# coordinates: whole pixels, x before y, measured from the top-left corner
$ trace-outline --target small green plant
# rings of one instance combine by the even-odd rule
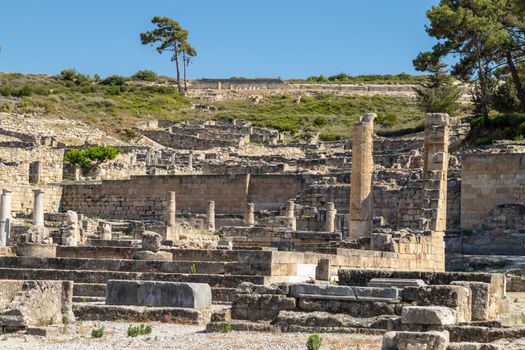
[[[195,264],[192,264],[190,269],[192,274],[196,274],[197,272],[197,268]]]
[[[101,326],[97,326],[92,329],[91,333],[91,337],[94,338],[99,338],[103,337],[105,330],[105,328],[102,324]]]
[[[151,334],[152,330],[152,326],[148,325],[140,324],[142,325],[136,326],[129,325],[127,332],[128,337],[135,337],[140,335]]]
[[[158,79],[158,74],[151,70],[140,70],[131,77],[136,80],[149,81],[154,81]]]
[[[233,328],[231,324],[228,324],[224,326],[223,331],[225,333],[231,333],[233,330]]]
[[[320,335],[316,333],[311,333],[313,334],[310,334],[307,341],[306,346],[308,350],[319,350],[322,344],[323,339]]]

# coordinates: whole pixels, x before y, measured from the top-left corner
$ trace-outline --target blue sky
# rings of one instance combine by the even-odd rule
[[[188,72],[191,78],[240,76],[249,77],[278,77],[289,78],[323,74],[328,75],[344,72],[354,75],[361,74],[414,73],[411,61],[419,51],[429,49],[434,43],[423,30],[426,22],[425,12],[438,0],[265,0],[259,1],[237,0],[2,0],[0,14],[0,71],[55,74],[66,68],[75,68],[84,73],[106,76],[110,74],[130,75],[141,69],[151,69],[163,75],[174,75],[174,66],[167,55],[159,55],[152,47],[140,45],[139,33],[151,29],[150,19],[156,15],[167,16],[177,20],[190,31],[190,41],[199,52]]]

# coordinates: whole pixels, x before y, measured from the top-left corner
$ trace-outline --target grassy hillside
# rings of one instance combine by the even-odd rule
[[[467,145],[477,146],[491,143],[495,140],[504,140],[525,141],[525,114],[503,114],[491,116],[489,125],[484,125],[483,118],[481,117],[472,118],[470,131],[465,141]]]
[[[256,125],[274,127],[283,131],[288,131],[295,137],[304,137],[318,131],[324,139],[331,140],[350,137],[352,125],[360,115],[369,112],[378,113],[377,130],[381,132],[394,132],[421,126],[421,114],[412,100],[387,97],[348,97],[329,95],[318,95],[314,97],[303,97],[300,103],[296,103],[293,97],[283,96],[264,97],[257,105],[250,101],[222,101],[210,103],[218,107],[217,112],[204,112],[190,108],[192,103],[203,103],[177,94],[173,86],[166,85],[166,80],[161,83],[139,82],[129,78],[112,77],[104,80],[71,73],[57,77],[41,75],[0,74],[0,111],[41,115],[80,120],[103,130],[127,136],[137,121],[149,119],[185,120],[199,118],[239,119],[253,121]]]

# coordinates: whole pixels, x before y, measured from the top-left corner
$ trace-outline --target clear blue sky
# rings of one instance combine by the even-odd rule
[[[55,74],[66,68],[75,68],[83,73],[105,75],[111,74],[130,75],[141,69],[151,69],[161,74],[173,75],[174,67],[167,55],[159,55],[152,47],[140,45],[139,33],[151,29],[150,19],[156,15],[167,16],[177,20],[190,31],[190,41],[199,52],[188,72],[191,78],[240,76],[251,77],[278,77],[289,78],[323,74],[328,75],[344,72],[354,75],[361,74],[414,73],[411,62],[419,51],[429,49],[434,42],[424,31],[426,20],[425,13],[437,0],[184,0],[2,0],[0,14],[0,71]]]

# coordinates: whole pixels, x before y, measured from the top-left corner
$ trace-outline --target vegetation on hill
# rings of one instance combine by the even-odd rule
[[[424,82],[428,77],[424,75],[410,75],[405,73],[401,73],[396,75],[363,75],[353,76],[343,73],[338,74],[326,77],[324,75],[316,76],[311,76],[306,79],[291,79],[286,82],[291,83],[309,83],[316,84],[314,83],[327,84],[415,84]]]
[[[281,96],[264,97],[257,105],[247,100],[229,100],[213,102],[218,111],[204,112],[190,108],[192,103],[201,103],[177,93],[177,88],[172,85],[164,85],[163,80],[158,84],[149,82],[152,73],[139,72],[130,78],[111,76],[104,79],[85,75],[72,70],[66,70],[54,77],[42,75],[0,74],[0,111],[23,113],[32,113],[83,121],[100,129],[125,136],[129,135],[135,124],[141,120],[156,119],[182,120],[211,118],[234,119],[253,121],[256,126],[272,127],[288,132],[295,137],[307,137],[318,131],[325,140],[336,140],[350,137],[352,126],[359,116],[367,112],[378,113],[377,128],[378,132],[393,132],[397,134],[403,130],[411,131],[416,127],[421,128],[421,115],[415,102],[407,99],[388,97],[347,97],[324,94],[310,97],[304,96],[298,104],[293,97]]]
[[[477,146],[491,143],[495,140],[508,140],[521,141],[525,140],[525,114],[501,114],[499,115],[489,117],[489,124],[487,125],[483,122],[483,117],[476,117],[471,119],[471,129],[466,140],[466,145]]]
[[[69,150],[65,154],[65,159],[70,163],[74,165],[80,165],[84,171],[88,171],[94,169],[99,165],[107,161],[115,159],[118,155],[122,153],[121,149],[110,146],[93,146],[82,150],[74,149]]]

